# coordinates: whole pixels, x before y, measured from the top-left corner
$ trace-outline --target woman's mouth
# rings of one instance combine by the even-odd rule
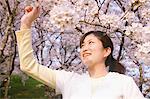
[[[84,58],[91,55],[91,53],[84,53],[83,56]]]

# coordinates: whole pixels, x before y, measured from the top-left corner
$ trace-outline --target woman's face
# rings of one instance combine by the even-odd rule
[[[108,53],[106,53],[107,51],[103,46],[101,41],[95,36],[93,34],[89,34],[91,35],[86,36],[81,46],[81,47],[80,53],[81,59],[85,65],[88,65],[86,66],[90,67],[97,64],[105,63],[105,60],[108,55],[105,55]]]

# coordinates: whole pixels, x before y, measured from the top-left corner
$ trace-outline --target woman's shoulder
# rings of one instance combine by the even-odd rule
[[[115,72],[109,72],[109,77],[113,79],[121,80],[122,81],[131,80],[134,79],[130,76],[123,74],[122,74]]]
[[[82,77],[82,75],[78,73],[73,71],[59,70],[54,70],[54,71],[56,75],[56,77],[59,77],[64,79],[69,78],[79,78],[81,75]]]
[[[107,82],[112,82],[110,83],[114,85],[115,86],[119,86],[117,87],[121,86],[119,87],[126,86],[133,84],[134,82],[133,78],[127,75],[114,72],[110,72],[107,78]]]

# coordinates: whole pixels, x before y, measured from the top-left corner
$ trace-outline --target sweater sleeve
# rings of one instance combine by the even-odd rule
[[[45,66],[43,66],[39,64],[38,63],[35,59],[33,53],[32,45],[31,34],[31,30],[29,29],[23,29],[25,30],[20,30],[16,32],[17,42],[19,54],[20,64],[20,69],[30,76],[39,81],[53,88],[57,87],[56,86],[56,79],[55,70],[50,69]]]
[[[123,87],[125,88],[124,93],[124,99],[145,99],[141,92],[140,91],[138,87],[133,79],[134,78],[128,77],[130,78],[125,80],[127,81],[124,81],[129,83],[125,83],[127,84]]]

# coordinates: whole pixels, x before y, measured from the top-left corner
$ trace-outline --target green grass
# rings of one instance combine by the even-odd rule
[[[31,78],[30,77],[27,81],[26,79],[26,83],[24,87],[21,81],[21,78],[19,76],[15,75],[14,75],[12,76],[11,77],[10,86],[11,86],[9,90],[9,93],[10,99],[47,99],[47,98],[44,94],[44,88],[43,84],[42,84],[39,82]]]

